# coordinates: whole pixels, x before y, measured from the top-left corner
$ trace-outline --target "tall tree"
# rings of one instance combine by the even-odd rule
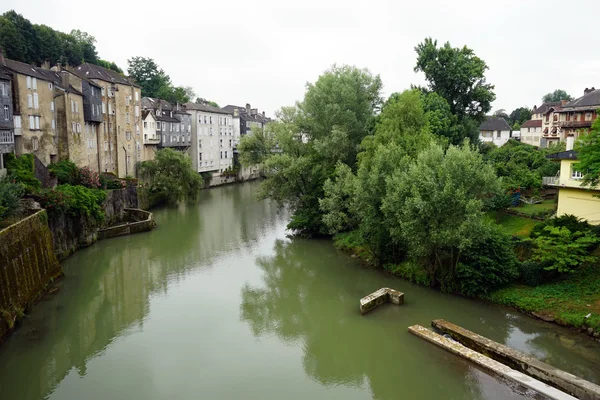
[[[417,54],[417,63],[414,69],[417,72],[424,72],[427,83],[426,92],[435,92],[447,101],[453,114],[457,116],[459,124],[463,126],[464,136],[475,142],[478,136],[477,127],[484,120],[486,115],[491,109],[491,104],[495,99],[494,86],[486,82],[485,73],[488,68],[487,64],[474,54],[473,50],[466,47],[454,48],[448,42],[439,48],[436,40],[428,38],[414,48]]]
[[[72,30],[70,34],[78,43],[82,53],[83,61],[86,62],[96,64],[98,60],[97,52],[95,47],[96,39],[91,35],[85,32],[78,30]]]
[[[210,105],[214,107],[220,108],[220,106],[216,102],[199,97],[196,97],[195,102],[197,104],[206,104]]]
[[[555,102],[563,100],[572,101],[574,98],[568,94],[565,90],[559,89],[557,89],[552,92],[548,93],[542,97],[542,102],[546,103],[547,102]]]
[[[526,107],[519,107],[514,110],[510,113],[508,121],[511,126],[513,126],[516,124],[521,125],[525,122],[531,119],[532,110]]]
[[[170,78],[156,63],[153,59],[149,58],[137,56],[127,60],[128,66],[127,71],[129,76],[132,77],[141,88],[142,96],[162,98],[172,92],[172,87]]]

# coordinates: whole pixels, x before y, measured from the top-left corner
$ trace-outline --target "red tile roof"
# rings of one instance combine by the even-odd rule
[[[541,127],[542,125],[542,120],[531,120],[524,122],[521,126],[522,128],[533,127]]]

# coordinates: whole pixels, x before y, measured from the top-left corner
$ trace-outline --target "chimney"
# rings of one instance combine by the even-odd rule
[[[251,109],[250,111],[250,115],[254,116],[258,114],[258,109]]]
[[[589,88],[590,89],[586,88],[585,88],[584,92],[584,96],[588,94],[589,93],[593,92],[596,89],[593,87]]]
[[[69,77],[70,73],[67,71],[62,71],[60,72],[61,76],[61,79],[63,87],[66,90],[68,90],[69,86]]]
[[[246,113],[249,114],[250,114],[251,110],[251,107],[249,103],[246,103]]]
[[[561,105],[563,106],[569,101],[566,100],[561,100]]]
[[[566,150],[568,151],[573,150],[574,144],[574,139],[575,139],[573,135],[571,135],[566,137]]]
[[[262,112],[262,117],[265,118],[265,111]]]
[[[46,70],[50,70],[50,68],[51,66],[49,61],[47,60],[46,60],[41,64],[41,68]]]
[[[235,108],[233,112],[233,116],[234,118],[238,118],[239,116],[239,109],[237,108]]]

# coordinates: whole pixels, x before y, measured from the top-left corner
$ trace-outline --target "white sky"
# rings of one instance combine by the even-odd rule
[[[279,0],[172,1],[104,0],[100,2],[29,0],[2,0],[0,12],[14,9],[34,23],[42,23],[65,32],[78,28],[96,37],[99,57],[115,62],[126,71],[126,60],[133,56],[151,57],[170,75],[175,85],[192,86],[199,96],[216,101],[222,106],[229,104],[243,105],[247,102],[270,115],[278,108],[302,98],[306,81],[314,82],[320,73],[335,63],[366,67],[383,78],[385,96],[423,82],[423,77],[413,72],[416,59],[414,46],[430,35],[441,43],[448,41],[455,47],[466,45],[489,64],[488,81],[495,85],[497,97],[492,109],[504,108],[509,112],[517,107],[539,105],[542,94],[561,87],[575,97],[581,96],[585,87],[600,87],[600,38],[597,27],[600,4],[597,0],[509,0],[498,2],[468,0],[392,1],[304,0],[292,2]]]

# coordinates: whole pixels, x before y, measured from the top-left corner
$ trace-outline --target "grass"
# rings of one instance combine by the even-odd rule
[[[544,200],[540,203],[536,204],[523,204],[517,207],[511,208],[515,211],[532,216],[541,215],[551,215],[556,211],[557,207],[557,203],[555,199],[550,199],[548,200]]]
[[[521,238],[529,237],[532,230],[537,223],[534,219],[527,218],[508,214],[500,212],[488,212],[488,217],[495,222],[500,225],[501,230],[507,234]]]
[[[600,266],[594,265],[583,269],[559,281],[532,287],[517,284],[492,292],[487,299],[495,303],[511,306],[528,313],[535,313],[555,319],[559,324],[580,328],[584,326],[590,327],[600,332]],[[589,318],[585,318],[588,314],[592,314]]]

